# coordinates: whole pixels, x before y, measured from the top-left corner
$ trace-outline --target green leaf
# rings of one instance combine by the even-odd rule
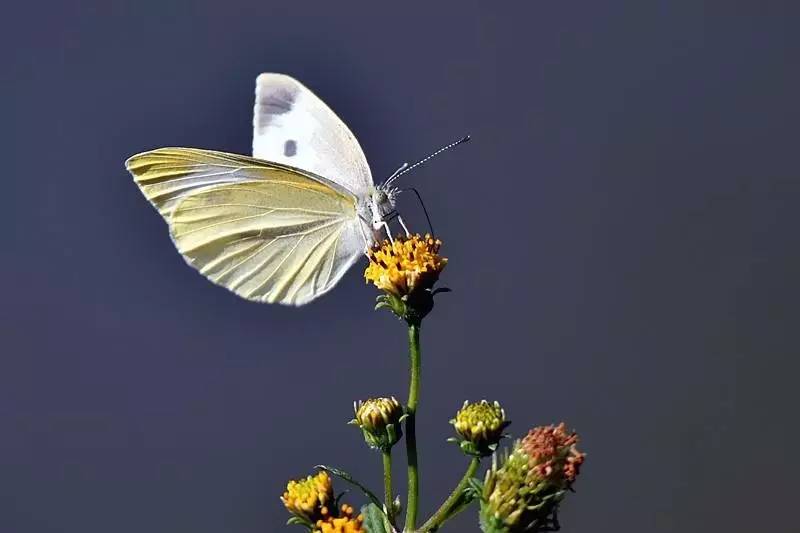
[[[387,533],[384,522],[385,516],[379,506],[374,503],[370,503],[362,507],[361,512],[364,517],[364,526],[367,532],[372,533]]]
[[[353,479],[350,474],[342,470],[324,465],[316,465],[316,467],[329,473],[353,485],[358,488],[368,497],[370,501],[378,507],[378,509],[382,509],[382,503],[380,499],[378,499],[376,495],[359,482]]]

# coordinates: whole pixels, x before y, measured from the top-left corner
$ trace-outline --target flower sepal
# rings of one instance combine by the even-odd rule
[[[399,318],[405,320],[406,314],[406,305],[402,298],[396,295],[389,293],[385,293],[376,297],[375,311],[386,308]]]
[[[299,525],[305,527],[307,531],[311,531],[314,526],[311,522],[304,518],[297,516],[292,516],[287,520],[286,525]]]
[[[376,297],[376,303],[375,310],[386,308],[400,319],[405,321],[410,324],[419,324],[432,310],[434,306],[434,296],[440,293],[451,292],[451,289],[442,287],[434,290],[427,289],[419,290],[407,295],[399,296],[389,293],[383,294]]]
[[[455,437],[449,437],[446,442],[457,444],[460,450],[467,455],[477,457],[488,457],[497,450],[499,443],[495,443],[479,447],[475,444],[469,441]]]

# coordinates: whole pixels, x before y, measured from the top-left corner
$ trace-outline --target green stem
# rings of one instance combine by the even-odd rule
[[[421,357],[419,338],[420,323],[410,323],[408,332],[411,369],[409,392],[406,410],[407,417],[405,421],[406,429],[406,446],[408,466],[408,486],[407,507],[405,525],[405,531],[414,531],[417,517],[417,511],[419,492],[418,461],[415,428],[415,417],[417,408],[420,383]]]
[[[392,488],[392,465],[391,450],[382,452],[384,475],[384,504],[386,508],[386,513],[390,523],[394,523],[394,515]]]
[[[436,531],[446,520],[452,516],[451,512],[455,507],[468,485],[469,481],[474,475],[478,468],[480,463],[480,458],[473,456],[464,475],[458,484],[445,501],[439,508],[430,518],[430,519],[421,526],[420,531],[426,532],[429,531]]]

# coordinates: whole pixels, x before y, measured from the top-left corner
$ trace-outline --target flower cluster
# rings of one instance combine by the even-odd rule
[[[364,517],[360,514],[354,518],[354,509],[350,506],[346,504],[341,506],[341,511],[339,517],[328,517],[317,521],[312,531],[314,533],[356,533],[367,532],[363,525]]]
[[[479,402],[472,403],[465,401],[462,407],[450,422],[454,427],[461,438],[454,438],[450,440],[457,442],[462,450],[469,455],[481,457],[491,455],[496,449],[499,442],[503,436],[503,431],[511,423],[506,419],[505,412],[498,402],[489,403],[486,399]]]
[[[576,433],[567,433],[564,424],[535,428],[522,440],[516,442],[511,452],[495,460],[486,477],[481,497],[481,528],[486,533],[512,533],[524,531],[546,531],[556,527],[555,514],[559,504],[574,481],[585,455],[575,448],[578,439]]]
[[[376,309],[385,307],[408,323],[410,371],[408,402],[403,406],[395,397],[377,397],[355,402],[352,423],[360,428],[367,445],[380,451],[384,472],[383,499],[347,472],[334,467],[319,465],[322,471],[307,478],[289,482],[281,499],[292,516],[287,523],[303,526],[307,533],[361,533],[434,532],[469,504],[478,502],[480,528],[485,533],[538,533],[558,530],[557,513],[560,504],[579,474],[586,455],[577,449],[578,436],[563,424],[536,427],[503,451],[497,450],[510,423],[503,408],[495,401],[465,402],[450,421],[457,435],[451,438],[470,459],[466,472],[453,491],[426,521],[418,521],[419,471],[415,423],[418,404],[421,353],[419,339],[422,319],[432,310],[434,296],[449,289],[433,288],[448,260],[440,256],[441,240],[416,234],[383,241],[368,250],[369,262],[363,277],[383,292],[377,299]],[[401,439],[405,440],[408,469],[406,501],[394,494],[392,449]],[[340,505],[328,473],[361,490],[368,500],[358,513],[348,504]],[[493,461],[482,482],[475,476],[482,460],[491,456]],[[400,525],[400,512],[405,509],[405,521]]]

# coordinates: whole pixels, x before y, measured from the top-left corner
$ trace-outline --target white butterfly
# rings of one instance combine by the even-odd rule
[[[381,229],[388,233],[388,221],[396,216],[405,231],[409,233],[395,211],[396,188],[391,185],[394,179],[412,167],[403,166],[382,184],[376,187],[364,154],[353,134],[328,106],[298,81],[284,74],[264,73],[257,77],[254,113],[253,157],[191,148],[163,148],[131,156],[125,163],[143,193],[167,221],[174,244],[187,262],[210,280],[249,300],[300,306],[329,291],[362,254],[379,238]]]

